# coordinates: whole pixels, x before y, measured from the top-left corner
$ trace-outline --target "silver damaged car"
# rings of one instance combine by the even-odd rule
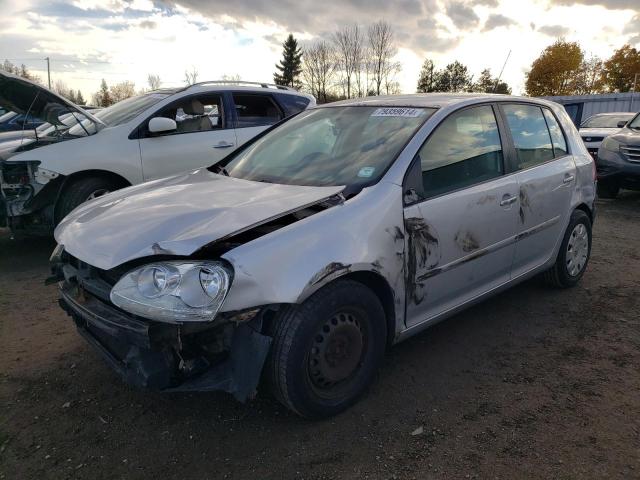
[[[313,107],[274,127],[213,166],[116,191],[76,208],[56,229],[57,247],[52,256],[53,280],[59,284],[62,308],[70,314],[81,333],[126,381],[139,387],[167,391],[226,390],[242,402],[255,395],[259,384],[268,386],[283,404],[304,417],[332,416],[354,403],[372,381],[387,348],[474,303],[539,273],[558,288],[575,286],[585,272],[591,249],[595,193],[595,164],[563,108],[548,101],[507,96],[429,94],[368,98]]]

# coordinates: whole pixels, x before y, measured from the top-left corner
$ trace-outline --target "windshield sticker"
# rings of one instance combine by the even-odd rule
[[[413,118],[421,116],[424,112],[424,109],[411,108],[385,107],[376,109],[371,115],[373,117],[408,117]]]
[[[359,170],[359,171],[357,176],[360,177],[367,178],[372,176],[375,170],[375,167],[364,167]]]

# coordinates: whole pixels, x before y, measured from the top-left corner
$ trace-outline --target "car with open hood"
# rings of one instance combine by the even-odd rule
[[[156,90],[132,97],[96,112],[79,107],[40,85],[14,75],[0,72],[0,105],[23,119],[42,119],[36,123],[25,120],[20,125],[17,138],[12,131],[3,139],[0,132],[0,225],[6,224],[15,232],[50,235],[61,219],[83,202],[121,188],[199,167],[220,159],[269,127],[315,103],[314,97],[286,87],[246,82],[205,82],[181,88]]]
[[[625,112],[609,112],[592,115],[580,125],[579,132],[590,154],[595,158],[597,158],[598,149],[605,138],[617,132],[627,124],[635,115],[635,113]]]
[[[552,285],[569,288],[580,280],[589,261],[595,194],[595,165],[564,109],[553,102],[509,96],[431,94],[365,98],[312,107],[269,131],[212,166],[127,188],[82,205],[63,220],[54,233],[58,244],[52,256],[53,282],[58,282],[62,307],[71,315],[79,331],[129,384],[164,391],[223,390],[244,401],[255,394],[261,376],[284,405],[306,417],[332,416],[355,402],[373,379],[386,348],[487,297],[541,272]]]
[[[618,132],[605,138],[599,149],[596,161],[598,180],[598,194],[603,198],[617,198],[620,188],[640,191],[640,113],[638,113]]]

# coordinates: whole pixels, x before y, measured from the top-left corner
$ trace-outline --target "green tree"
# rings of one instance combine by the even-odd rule
[[[434,62],[430,59],[425,59],[420,72],[417,85],[417,93],[424,93],[433,92],[435,88],[436,83],[437,73]]]
[[[274,74],[274,82],[279,85],[289,86],[291,87],[300,88],[301,84],[298,78],[302,71],[302,64],[301,60],[302,56],[302,50],[299,48],[297,40],[290,33],[289,35],[283,44],[283,58],[276,66],[277,71]]]
[[[78,88],[76,95],[76,104],[81,105],[86,105],[86,102],[83,96],[81,91]]]
[[[435,91],[444,92],[461,92],[470,91],[472,87],[472,77],[469,73],[467,67],[458,61],[449,64],[441,71],[437,72],[435,83]]]
[[[526,76],[525,88],[527,94],[532,96],[555,95],[570,95],[576,93],[576,79],[584,60],[584,54],[579,44],[575,42],[568,42],[562,39],[558,39],[552,45],[548,46],[532,64],[531,69]]]
[[[484,69],[481,73],[477,80],[473,85],[473,91],[481,93],[490,93],[511,94],[511,89],[507,83],[498,79],[498,78],[492,76],[490,69]]]
[[[101,85],[99,91],[95,93],[93,98],[93,102],[96,106],[103,107],[107,107],[114,103],[111,96],[109,88],[105,80],[102,78]]]
[[[613,55],[604,64],[603,75],[603,79],[610,91],[615,92],[627,92],[633,89],[635,80],[638,74],[638,81],[636,85],[636,91],[640,85],[640,51],[628,44],[615,51]]]

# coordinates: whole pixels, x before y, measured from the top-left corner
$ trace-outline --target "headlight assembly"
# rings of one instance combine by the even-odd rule
[[[123,276],[111,290],[110,298],[115,305],[133,314],[153,320],[171,323],[212,321],[223,303],[231,283],[232,275],[230,269],[220,262],[198,261],[174,261],[150,264],[135,269]]]
[[[616,152],[618,152],[620,148],[621,143],[611,137],[606,137],[608,138],[605,138],[601,145],[601,147],[609,151]]]

